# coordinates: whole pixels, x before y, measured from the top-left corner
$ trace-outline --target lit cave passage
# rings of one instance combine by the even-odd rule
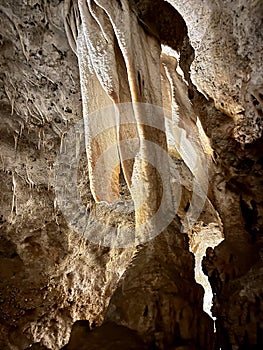
[[[263,273],[262,262],[262,166],[262,113],[263,97],[262,64],[262,2],[233,1],[125,0],[0,0],[0,99],[1,127],[0,300],[0,349],[47,349],[86,350],[99,349],[218,350],[261,349],[263,341],[262,310]]]

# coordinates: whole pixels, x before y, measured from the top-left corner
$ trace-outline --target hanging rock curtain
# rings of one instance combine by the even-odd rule
[[[111,204],[119,198],[119,176],[121,167],[134,202],[137,238],[137,244],[146,239],[157,226],[159,231],[165,228],[175,215],[170,180],[169,159],[163,155],[168,154],[167,146],[176,149],[191,171],[202,188],[201,192],[206,192],[207,174],[203,172],[202,153],[212,153],[207,141],[196,125],[197,119],[187,95],[187,84],[176,72],[177,62],[175,58],[161,52],[161,46],[158,38],[143,28],[134,9],[127,0],[66,0],[64,11],[66,32],[72,49],[78,57],[83,107],[86,149],[88,160],[91,191],[96,201],[105,201]],[[190,212],[198,209],[198,199],[204,195],[199,193],[192,201]],[[132,103],[132,108],[122,108],[126,102]],[[174,122],[175,128],[171,127],[168,120]],[[161,106],[158,108],[145,108],[145,106]],[[136,140],[131,145],[129,150],[129,140]],[[165,218],[163,227],[160,218]],[[98,159],[101,167],[97,167]],[[184,130],[191,130],[191,134]],[[164,112],[163,107],[169,111]],[[131,158],[126,156],[132,154]],[[111,173],[106,171],[112,169]]]
[[[155,129],[148,125],[151,116],[143,110],[141,103],[148,103],[154,105],[162,106],[161,69],[161,46],[156,38],[147,34],[139,24],[136,15],[131,9],[128,0],[117,1],[95,0],[67,0],[65,4],[65,26],[70,45],[78,57],[83,105],[83,111],[86,139],[86,148],[89,165],[89,173],[92,193],[96,201],[105,201],[111,203],[118,198],[119,190],[119,166],[111,175],[111,189],[103,188],[104,184],[103,175],[95,172],[96,161],[107,148],[111,147],[111,157],[118,158],[133,199],[135,207],[136,227],[141,227],[139,234],[146,235],[157,222],[149,221],[159,209],[162,198],[166,198],[166,215],[173,215],[169,176],[169,165],[164,162],[160,152],[155,152],[154,143],[163,150],[167,151],[164,119],[161,112],[155,119]],[[117,119],[115,123],[116,127],[106,130],[95,137],[91,130],[96,129],[98,121],[92,119],[92,112],[100,110],[109,105],[113,105],[115,113],[112,117]],[[122,147],[122,141],[136,138],[139,142],[136,156],[132,159],[125,159]],[[132,102],[134,123],[127,125],[121,121],[126,117],[119,104],[125,102]],[[154,157],[154,163],[158,163],[162,167],[165,177],[160,178],[157,169],[146,160]],[[103,123],[103,118],[111,117],[106,115],[101,117],[99,123]],[[105,159],[105,168],[107,168],[107,159]]]

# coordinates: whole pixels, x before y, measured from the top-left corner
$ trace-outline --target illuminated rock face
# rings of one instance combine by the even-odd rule
[[[262,278],[262,123],[262,32],[260,26],[262,15],[262,1],[239,1],[237,5],[228,0],[218,2],[208,1],[145,0],[121,1],[52,1],[32,0],[24,2],[2,0],[0,7],[0,67],[1,159],[0,308],[0,349],[59,349],[68,342],[72,325],[76,320],[88,320],[94,331],[83,331],[77,322],[67,349],[95,349],[98,344],[95,337],[110,339],[100,345],[100,349],[117,349],[116,341],[124,349],[149,347],[159,349],[228,349],[261,348]],[[78,153],[78,144],[71,144],[72,149],[64,149],[70,128],[84,119],[86,129],[90,124],[89,113],[105,106],[130,101],[162,105],[175,114],[180,127],[189,131],[181,134],[184,146],[188,142],[202,151],[208,171],[207,199],[194,226],[188,231],[190,242],[181,230],[181,223],[186,224],[195,192],[194,175],[204,188],[203,167],[195,166],[185,148],[175,147],[177,139],[166,140],[167,133],[161,132],[167,125],[161,119],[157,131],[139,124],[144,115],[135,109],[133,126],[110,129],[92,144],[86,139],[88,158],[83,154],[79,164],[77,185],[82,201],[92,215],[87,231],[96,234],[98,220],[109,226],[117,238],[123,228],[133,232],[136,226],[157,210],[161,195],[160,187],[168,192],[177,171],[180,178],[181,192],[177,214],[165,231],[149,243],[127,248],[114,248],[98,245],[75,232],[64,217],[54,189],[56,170],[54,163],[59,152]],[[92,161],[116,139],[116,143],[138,134],[142,145],[145,140],[153,141],[170,154],[173,161],[171,169],[161,159],[168,183],[162,183],[157,172],[148,165],[137,161],[137,176],[144,176],[147,203],[139,211],[132,185],[134,160],[125,161],[121,149],[115,149],[116,156],[122,161],[122,175],[116,167],[111,182],[114,198],[120,196],[116,205],[95,202],[97,191],[105,178],[93,178]],[[208,248],[203,263],[203,270],[207,275],[214,295],[212,313],[216,318],[217,333],[214,337],[212,320],[202,311],[203,292],[194,279],[194,256],[188,251],[203,251],[207,245],[205,233],[214,227],[223,231],[225,239],[216,249]],[[176,73],[178,56],[184,79]],[[135,202],[135,214],[128,210],[133,198]],[[170,192],[175,199],[178,191],[172,186]],[[64,192],[72,185],[65,182]],[[68,43],[71,29],[70,43],[77,56],[73,52]],[[88,39],[89,47],[82,46]],[[202,193],[195,197],[201,201]],[[133,342],[134,330],[138,333]],[[68,27],[63,24],[68,17]],[[119,341],[114,336],[121,333]]]
[[[263,87],[262,72],[262,31],[260,31],[263,8],[261,0],[250,3],[244,0],[236,2],[221,0],[216,3],[210,0],[202,1],[191,1],[169,0],[168,2],[178,10],[186,22],[191,43],[195,51],[195,58],[191,66],[191,78],[201,92],[214,100],[216,108],[233,118],[234,124],[233,137],[241,143],[251,143],[260,137],[262,132],[262,98],[259,94]]]

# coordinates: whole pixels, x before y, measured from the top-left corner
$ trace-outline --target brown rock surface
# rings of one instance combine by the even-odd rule
[[[69,341],[72,324],[78,320],[87,320],[99,327],[80,336],[81,345],[68,344],[67,349],[116,349],[143,349],[142,341],[156,349],[260,349],[263,343],[262,296],[263,201],[262,120],[263,87],[262,74],[262,1],[200,0],[187,1],[135,0],[130,2],[136,14],[140,28],[157,41],[181,52],[179,62],[189,86],[179,76],[175,76],[181,87],[180,94],[184,103],[178,106],[185,112],[187,107],[192,124],[198,117],[214,151],[214,160],[209,162],[209,198],[194,229],[204,248],[205,228],[218,223],[216,216],[220,216],[225,241],[215,248],[208,248],[203,263],[203,268],[209,279],[214,295],[212,312],[216,319],[216,341],[214,345],[212,321],[202,310],[203,292],[194,279],[194,259],[184,234],[180,232],[177,219],[165,232],[146,245],[122,249],[104,247],[91,242],[73,230],[59,208],[54,187],[55,161],[72,126],[82,120],[82,99],[80,91],[78,62],[68,43],[65,31],[63,14],[64,0],[0,0],[0,208],[0,350],[59,349]],[[78,186],[84,206],[98,219],[111,225],[116,236],[122,226],[134,229],[134,216],[126,213],[121,204],[111,208],[104,203],[94,204],[89,186],[87,158],[82,157],[78,173]],[[183,186],[179,216],[183,222],[193,192],[192,177],[181,159],[176,159]],[[123,180],[120,185],[121,198],[130,200],[129,192]],[[88,232],[107,236],[107,231],[97,232],[96,222],[89,222]],[[101,326],[105,317],[115,323]],[[140,337],[134,341],[134,330],[138,331]],[[95,344],[87,348],[86,338]],[[72,147],[70,155],[79,151]],[[122,61],[119,70],[125,69]]]
[[[203,293],[201,286],[195,283],[193,269],[194,263],[192,254],[188,252],[188,244],[185,236],[180,233],[178,225],[174,222],[167,230],[140,250],[133,259],[131,264],[124,275],[111,299],[105,320],[110,320],[138,331],[142,337],[152,348],[163,349],[172,349],[181,346],[191,346],[205,350],[213,348],[213,323],[211,319],[202,309]]]
[[[140,338],[136,332],[131,330],[126,327],[117,325],[112,322],[108,322],[101,326],[97,328],[91,332],[85,323],[89,321],[77,321],[73,326],[71,335],[69,343],[61,350],[98,350],[102,349],[109,350],[134,350],[136,349],[147,350],[148,348],[143,342]]]

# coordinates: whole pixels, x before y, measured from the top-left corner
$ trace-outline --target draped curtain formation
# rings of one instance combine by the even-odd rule
[[[78,57],[81,91],[82,95],[86,150],[88,160],[91,191],[95,200],[111,203],[119,198],[119,180],[120,166],[134,201],[137,244],[151,234],[157,223],[152,219],[161,206],[163,200],[166,207],[162,206],[163,215],[172,219],[175,214],[171,192],[169,163],[158,149],[168,152],[165,118],[174,119],[178,124],[178,116],[191,124],[198,139],[198,133],[190,103],[186,105],[183,96],[185,83],[177,77],[176,70],[177,60],[161,52],[161,45],[157,38],[147,33],[140,24],[137,17],[128,0],[66,0],[64,9],[65,25],[67,36],[72,49]],[[105,187],[103,169],[107,169],[112,159],[103,158],[103,164],[101,173],[96,170],[97,161],[109,147],[111,149],[110,157],[116,159],[119,164],[111,174],[110,183],[110,189]],[[149,127],[149,118],[142,104],[148,104],[164,107],[172,112],[167,116],[160,112],[155,120],[155,128]],[[124,140],[139,140],[134,159],[127,159]],[[132,102],[133,122],[129,124],[125,123],[125,111],[120,104]],[[112,105],[110,115],[104,115],[93,117],[93,112],[100,111],[105,107]],[[146,160],[151,158],[162,170],[161,178],[156,168]],[[108,123],[107,118],[113,118],[114,127],[107,128]],[[96,134],[96,127],[102,131]],[[159,147],[152,148],[152,142]]]

